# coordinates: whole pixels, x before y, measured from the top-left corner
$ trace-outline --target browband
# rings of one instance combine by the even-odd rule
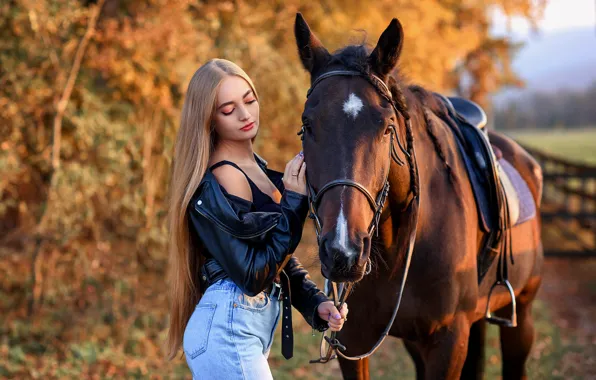
[[[377,89],[381,88],[382,89],[381,93],[388,97],[390,101],[392,99],[392,95],[387,85],[377,76],[373,74],[368,75],[364,73],[358,71],[350,70],[335,70],[323,74],[318,77],[313,83],[307,93],[307,98],[311,93],[316,85],[326,78],[333,76],[358,76],[363,77],[370,81]]]

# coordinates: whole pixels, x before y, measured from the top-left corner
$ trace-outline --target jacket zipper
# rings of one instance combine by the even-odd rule
[[[278,220],[273,224],[265,229],[256,233],[249,235],[241,235],[236,233],[232,231],[222,223],[216,219],[209,216],[201,211],[195,207],[195,210],[200,214],[206,218],[211,221],[222,230],[234,236],[239,238],[248,239],[256,237],[273,229],[278,223]]]

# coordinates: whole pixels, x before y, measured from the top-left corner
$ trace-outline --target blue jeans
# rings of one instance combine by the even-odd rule
[[[267,360],[281,312],[281,302],[276,298],[271,298],[268,293],[262,292],[253,297],[244,294],[231,279],[225,278],[217,281],[207,288],[191,316],[184,332],[183,347],[187,362],[194,379],[206,380],[210,379],[243,380],[252,380],[273,379]]]

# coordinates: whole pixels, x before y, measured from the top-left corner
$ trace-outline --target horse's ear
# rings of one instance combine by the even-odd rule
[[[368,58],[371,69],[384,78],[397,64],[403,45],[403,29],[399,21],[395,18],[393,18],[390,24],[382,34],[375,48]]]
[[[322,44],[319,40],[311,31],[308,25],[304,19],[301,13],[297,13],[296,16],[294,32],[300,58],[305,69],[312,74],[325,63],[330,55],[326,48]]]

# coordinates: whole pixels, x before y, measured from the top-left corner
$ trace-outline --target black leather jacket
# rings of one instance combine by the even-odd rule
[[[323,292],[319,290],[297,258],[293,254],[301,238],[304,224],[308,210],[308,196],[284,189],[282,178],[283,173],[267,168],[267,162],[255,153],[256,161],[276,186],[284,190],[280,202],[281,212],[270,212],[256,211],[252,202],[223,191],[213,174],[208,169],[189,204],[190,226],[207,252],[208,257],[202,270],[202,278],[210,284],[223,277],[230,277],[239,288],[247,295],[254,296],[270,286],[277,274],[283,275],[282,270],[289,277],[291,302],[314,330],[323,331],[328,329],[328,322],[320,318],[316,310],[320,303],[329,299]]]

